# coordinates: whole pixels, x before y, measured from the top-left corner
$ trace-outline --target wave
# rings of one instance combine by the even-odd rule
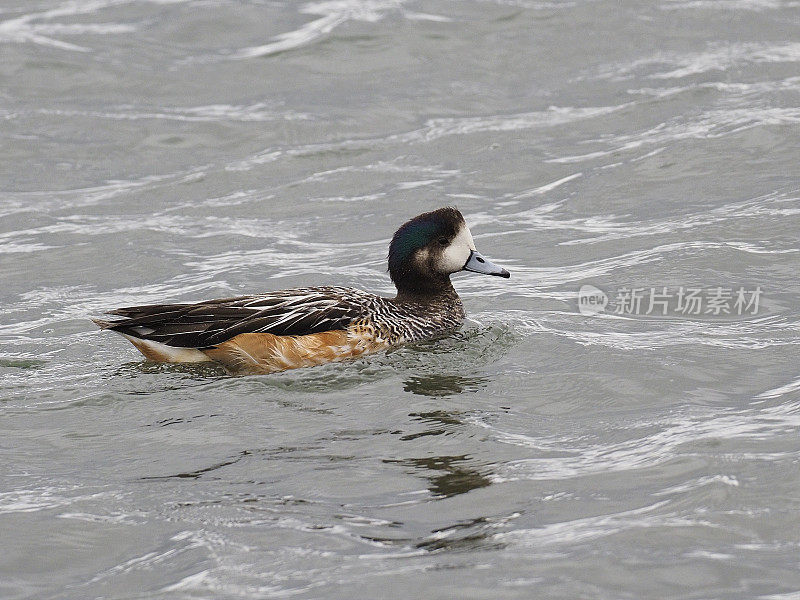
[[[688,120],[678,117],[641,132],[633,134],[615,136],[609,140],[585,140],[587,144],[607,144],[613,147],[583,154],[563,156],[556,158],[547,159],[547,162],[558,164],[574,164],[637,150],[645,146],[661,146],[688,139],[705,139],[720,138],[758,127],[766,126],[795,125],[800,123],[800,108],[759,107],[761,108],[721,108],[705,111],[701,114]]]
[[[791,411],[722,409],[715,407],[715,414],[687,414],[672,422],[662,423],[658,431],[647,435],[632,435],[624,441],[615,443],[590,443],[585,434],[575,438],[536,436],[502,430],[476,417],[470,422],[484,428],[497,442],[528,448],[551,456],[520,459],[498,465],[491,477],[496,482],[523,480],[567,480],[603,473],[650,469],[672,461],[682,454],[681,448],[686,444],[697,444],[708,439],[718,440],[763,441],[779,436],[794,435],[800,430],[800,412],[796,408]],[[749,460],[774,460],[792,456],[794,451],[786,451],[748,451]],[[626,423],[618,425],[632,434],[637,430],[635,424]],[[644,429],[652,429],[655,424],[649,421]],[[727,485],[736,485],[727,479],[721,481]],[[661,494],[671,494],[670,489]]]
[[[348,151],[372,150],[387,146],[404,146],[416,143],[430,143],[446,137],[502,132],[521,131],[532,129],[557,127],[614,113],[629,107],[631,103],[626,104],[594,107],[566,107],[552,106],[545,110],[519,113],[450,118],[435,118],[426,120],[422,128],[404,132],[368,138],[348,139],[332,142],[305,144],[283,147],[272,147],[264,149],[247,158],[235,161],[226,166],[226,170],[243,171],[287,157],[303,157]]]
[[[405,0],[332,0],[334,1],[315,2],[304,5],[299,11],[304,14],[314,15],[319,17],[294,30],[277,35],[272,42],[262,45],[243,48],[232,53],[227,57],[237,60],[268,56],[307,45],[321,38],[339,26],[351,20],[373,22],[381,20],[387,12],[400,8]],[[418,13],[412,13],[418,17]]]
[[[704,10],[740,10],[758,12],[773,10],[782,10],[800,7],[800,2],[793,0],[669,0],[658,5],[658,9],[667,11],[697,9]]]
[[[646,77],[653,79],[677,79],[717,71],[725,72],[735,67],[775,63],[792,63],[800,61],[800,42],[790,42],[781,44],[757,42],[747,43],[710,43],[705,51],[688,53],[672,52],[659,52],[645,58],[640,58],[626,64],[621,64],[605,67],[596,75],[601,79],[624,80],[633,78]],[[664,66],[669,67],[663,71]]]
[[[800,189],[786,189],[773,191],[751,199],[725,203],[705,211],[679,215],[657,219],[629,220],[626,215],[598,214],[586,217],[569,217],[560,215],[567,206],[567,201],[550,202],[524,211],[503,213],[480,213],[476,222],[485,223],[508,223],[511,230],[524,226],[526,230],[556,231],[561,230],[590,234],[590,236],[561,241],[558,245],[592,244],[636,237],[665,236],[678,232],[698,229],[733,221],[749,221],[755,219],[782,219],[799,215]],[[756,254],[784,254],[800,252],[800,247],[793,245],[782,247],[775,242],[764,242],[760,243],[732,241],[717,243],[716,248],[725,246],[741,251]],[[548,190],[578,178],[579,173],[535,189],[513,194],[506,197],[518,199],[537,195],[539,189]]]
[[[167,107],[150,109],[121,106],[113,110],[97,111],[40,108],[35,111],[40,114],[67,117],[84,117],[127,121],[150,120],[160,120],[186,122],[258,122],[312,120],[311,114],[292,111],[280,111],[272,109],[268,103],[260,102],[247,105],[236,105],[222,104],[188,107]]]
[[[54,8],[0,21],[0,43],[31,43],[42,46],[77,52],[91,52],[91,48],[63,41],[49,36],[58,35],[105,35],[129,33],[136,30],[137,26],[127,23],[92,23],[66,24],[49,22],[55,19],[96,13],[108,8],[129,4],[137,0],[69,0]],[[174,4],[188,2],[192,0],[143,0],[155,4]]]

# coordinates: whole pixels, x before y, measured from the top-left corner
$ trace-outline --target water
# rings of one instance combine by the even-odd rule
[[[531,0],[269,2],[257,0],[5,0],[0,6],[0,112],[3,158],[0,162],[0,453],[0,598],[346,598],[793,599],[800,597],[798,537],[800,434],[800,179],[797,174],[800,113],[800,5],[790,0],[539,1]],[[470,317],[459,334],[350,363],[261,377],[229,378],[213,367],[145,364],[125,340],[96,330],[88,319],[109,308],[140,303],[197,300],[314,284],[350,285],[391,294],[384,264],[388,237],[409,216],[446,204],[458,204],[472,227],[479,250],[513,272],[510,281],[464,274],[454,277]],[[613,314],[622,288],[719,288],[762,290],[758,309],[736,314]],[[579,313],[578,290],[586,284],[605,292],[610,305],[597,316]]]

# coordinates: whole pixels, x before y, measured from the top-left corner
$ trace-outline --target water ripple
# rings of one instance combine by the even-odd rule
[[[268,56],[307,45],[321,38],[337,27],[351,20],[373,22],[381,20],[387,12],[401,7],[405,0],[334,0],[330,1],[308,3],[300,9],[301,13],[314,15],[319,17],[294,30],[276,36],[275,41],[263,45],[243,48],[230,54],[230,59],[245,59]]]
[[[680,346],[694,347],[703,346],[732,349],[763,349],[771,347],[794,346],[800,344],[800,322],[786,319],[776,315],[749,320],[724,322],[676,320],[650,320],[621,318],[614,315],[587,318],[575,313],[547,312],[532,318],[508,317],[520,330],[550,334],[569,339],[584,346],[601,346],[630,351]]]
[[[735,67],[744,65],[795,62],[800,61],[800,43],[794,42],[780,44],[751,42],[753,43],[719,43],[709,44],[706,51],[689,53],[661,52],[646,58],[640,58],[626,65],[616,65],[605,69],[599,76],[620,80],[643,76],[655,79],[677,79],[714,71],[727,71]],[[664,65],[672,66],[670,70],[654,70]]]
[[[762,409],[745,411],[723,410],[721,415],[687,415],[653,434],[633,437],[618,443],[588,443],[584,436],[579,439],[559,437],[534,436],[504,431],[475,417],[470,422],[488,429],[498,442],[530,448],[543,453],[558,455],[522,459],[509,462],[497,468],[492,476],[495,482],[520,480],[557,480],[572,479],[602,473],[649,469],[687,455],[687,447],[696,448],[706,440],[764,441],[797,434],[800,429],[800,411],[778,413]],[[795,457],[795,451],[764,451],[747,453],[747,460],[772,460]],[[630,433],[632,427],[628,424],[624,429]]]
[[[792,125],[800,123],[800,108],[788,108],[771,107],[767,108],[749,108],[721,109],[706,111],[688,121],[683,117],[678,117],[669,122],[662,123],[647,130],[633,134],[616,136],[609,140],[594,140],[586,143],[602,143],[612,145],[610,149],[548,159],[548,162],[559,164],[573,164],[630,151],[649,145],[664,145],[687,139],[707,139],[720,138],[758,127],[769,126]]]
[[[69,0],[52,9],[27,14],[0,22],[0,43],[31,43],[47,47],[77,52],[91,52],[90,48],[48,37],[54,35],[103,35],[128,33],[137,30],[136,26],[125,23],[80,23],[66,24],[49,22],[55,19],[96,13],[105,9],[131,3],[136,0]],[[191,0],[144,0],[148,2],[158,4],[186,2]]]

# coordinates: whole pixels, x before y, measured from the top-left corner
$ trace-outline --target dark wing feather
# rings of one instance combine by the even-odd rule
[[[334,330],[345,330],[352,322],[365,314],[365,292],[343,288],[321,287],[284,290],[263,295],[221,299],[192,304],[149,305],[115,309],[109,313],[124,318],[116,321],[97,321],[101,327],[129,335],[178,347],[208,348],[243,333],[265,332],[277,335],[304,335]]]

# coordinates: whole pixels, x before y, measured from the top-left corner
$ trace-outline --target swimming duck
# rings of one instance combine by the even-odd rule
[[[445,334],[459,328],[465,316],[463,305],[450,280],[450,275],[463,270],[508,278],[510,273],[477,253],[472,236],[461,213],[454,207],[445,207],[415,217],[402,225],[391,239],[388,257],[388,272],[397,289],[396,298],[386,298],[356,289],[330,286],[290,289],[256,295],[212,300],[198,303],[150,305],[121,308],[107,312],[123,318],[116,320],[93,320],[98,326],[124,335],[149,361],[184,363],[215,361],[232,374],[269,373],[351,358],[406,343]]]

